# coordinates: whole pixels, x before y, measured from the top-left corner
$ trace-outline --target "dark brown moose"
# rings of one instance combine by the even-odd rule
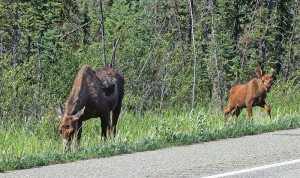
[[[224,109],[224,114],[225,118],[233,109],[234,111],[233,113],[237,118],[243,108],[247,108],[249,119],[252,120],[252,108],[255,106],[259,106],[265,109],[270,117],[271,117],[271,111],[270,107],[265,101],[267,93],[268,92],[269,92],[271,87],[273,83],[273,74],[271,73],[264,75],[262,74],[262,70],[258,67],[256,67],[255,70],[257,77],[258,78],[254,78],[247,83],[245,84],[239,84],[232,86],[229,92],[229,95],[228,100],[229,98],[228,104]]]
[[[104,140],[107,136],[107,129],[109,129],[109,133],[116,134],[116,127],[121,109],[122,101],[124,94],[124,77],[111,68],[98,69],[94,71],[87,65],[84,65],[79,71],[74,81],[72,89],[65,106],[64,115],[60,106],[57,109],[57,113],[60,118],[60,123],[59,128],[63,142],[63,149],[69,150],[73,139],[76,138],[75,145],[78,147],[82,132],[82,122],[91,118],[101,117],[101,125],[102,131],[101,135]],[[112,127],[110,123],[110,112],[112,112]]]

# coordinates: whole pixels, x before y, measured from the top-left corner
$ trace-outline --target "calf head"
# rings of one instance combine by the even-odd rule
[[[61,107],[58,107],[56,111],[58,116],[60,117],[60,122],[59,129],[62,140],[62,145],[63,149],[71,150],[70,149],[70,147],[72,140],[78,129],[77,126],[77,122],[78,120],[82,115],[84,113],[85,107],[79,111],[74,115],[69,115],[63,114]]]
[[[258,66],[257,68],[256,66],[255,71],[258,77],[261,81],[260,83],[263,89],[267,92],[269,92],[273,83],[273,74],[271,73],[264,75],[263,75],[262,71]]]

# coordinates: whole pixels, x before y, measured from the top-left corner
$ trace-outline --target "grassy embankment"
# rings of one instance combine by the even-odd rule
[[[199,106],[195,111],[194,117],[191,118],[188,111],[178,113],[174,111],[165,111],[163,116],[154,115],[153,112],[146,112],[141,116],[136,116],[129,113],[123,113],[118,126],[118,134],[115,139],[102,142],[100,136],[100,119],[93,119],[84,123],[82,143],[80,149],[76,151],[67,153],[62,153],[60,149],[60,140],[57,131],[58,121],[53,118],[44,118],[41,123],[12,123],[0,126],[0,172],[17,169],[21,169],[45,165],[68,162],[77,160],[109,156],[120,154],[156,149],[176,145],[183,145],[240,136],[300,127],[300,92],[296,89],[286,88],[284,93],[281,87],[275,87],[268,97],[268,101],[272,108],[272,120],[267,117],[265,111],[261,108],[254,108],[254,118],[253,122],[248,122],[247,115],[245,108],[236,122],[232,117],[225,121],[220,111],[216,111],[213,107],[207,107],[203,108]]]

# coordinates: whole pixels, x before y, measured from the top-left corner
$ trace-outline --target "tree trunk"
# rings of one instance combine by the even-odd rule
[[[115,55],[117,47],[120,37],[120,35],[118,38],[114,40],[114,42],[112,54],[111,58],[110,67],[112,67],[112,69],[115,65]]]
[[[185,70],[187,66],[186,61],[185,48],[183,36],[182,31],[181,21],[179,17],[180,17],[179,11],[178,2],[177,0],[174,0],[175,10],[175,14],[176,12],[175,18],[179,34],[177,35],[179,35],[180,43],[181,47],[182,57],[183,70]]]
[[[191,100],[192,106],[192,110],[191,110],[193,113],[195,106],[195,96],[196,80],[196,72],[197,56],[195,44],[194,33],[194,27],[193,10],[193,0],[189,0],[189,4],[190,18],[190,24],[191,36],[193,48],[194,61],[193,72],[193,80],[192,97],[192,102]]]
[[[19,60],[19,41],[20,37],[19,30],[20,28],[18,24],[17,25],[18,21],[17,23],[19,17],[18,16],[18,10],[16,7],[15,11],[14,16],[15,21],[13,26],[12,33],[13,37],[12,35],[13,43],[12,51],[13,57],[13,68],[15,69],[17,64]]]
[[[191,14],[189,17],[189,27],[188,34],[189,44],[191,44],[193,39],[192,40],[193,36],[193,22],[194,24],[193,20],[193,16]],[[193,4],[194,4],[193,0],[189,0],[189,6],[190,14],[194,13],[192,12],[193,10]]]
[[[237,42],[239,33],[240,33],[240,27],[239,12],[239,2],[240,4],[239,0],[235,0],[234,2],[235,14],[234,23],[233,36],[234,42]],[[236,49],[236,44],[235,47]]]
[[[262,71],[264,71],[264,67],[266,60],[266,49],[264,39],[260,44],[260,48],[259,52],[260,60],[259,65]]]
[[[36,84],[37,86],[35,92],[36,97],[35,106],[35,117],[37,121],[41,121],[41,88],[41,61],[42,55],[41,53],[42,33],[39,38],[39,40],[37,45],[38,51],[36,65]]]
[[[103,6],[103,2],[104,1],[100,0],[100,17],[101,15],[100,20],[101,27],[102,43],[102,49],[103,61],[103,65],[106,66],[107,66],[106,58],[106,54],[105,39],[105,33],[104,18]]]
[[[213,82],[212,99],[215,104],[221,108],[223,107],[223,98],[222,100],[223,92],[223,83],[222,66],[221,61],[218,60],[218,51],[217,49],[219,48],[217,42],[215,35],[215,26],[214,11],[211,18],[211,37],[212,43],[211,48],[212,46],[213,60],[215,69],[213,76]],[[213,4],[211,4],[212,6],[213,8]]]

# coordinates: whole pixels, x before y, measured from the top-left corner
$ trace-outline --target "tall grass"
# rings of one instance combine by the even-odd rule
[[[113,139],[109,139],[105,142],[102,141],[100,135],[101,130],[100,119],[95,118],[84,122],[83,131],[83,135],[80,149],[72,152],[63,153],[60,148],[60,139],[57,130],[58,120],[53,118],[53,116],[44,117],[42,121],[38,123],[10,123],[0,126],[0,171],[29,168],[31,167],[68,162],[76,160],[94,158],[154,149],[175,145],[180,145],[196,143],[200,142],[259,133],[283,129],[287,129],[300,127],[300,94],[295,88],[287,87],[283,91],[283,87],[277,87],[270,93],[268,101],[272,108],[272,119],[270,119],[262,108],[254,108],[254,119],[251,123],[248,119],[245,109],[236,121],[232,116],[225,121],[223,117],[222,112],[217,110],[212,106],[207,106],[203,108],[199,105],[192,117],[188,110],[177,112],[169,109],[159,114],[149,111],[143,113],[143,115],[135,115],[128,112],[124,113],[121,117],[118,126],[118,135]]]

